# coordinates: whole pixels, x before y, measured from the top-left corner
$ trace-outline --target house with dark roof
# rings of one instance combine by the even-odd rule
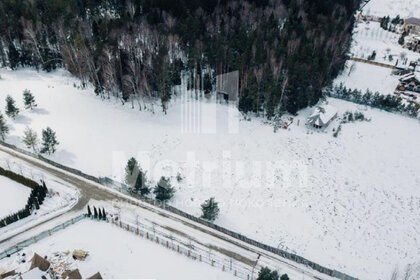
[[[404,20],[404,23],[403,28],[405,32],[406,30],[409,34],[413,34],[420,35],[420,18],[411,17]]]

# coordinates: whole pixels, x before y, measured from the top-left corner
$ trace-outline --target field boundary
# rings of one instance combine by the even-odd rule
[[[147,203],[185,218],[192,221],[213,229],[224,234],[248,244],[280,256],[296,263],[305,265],[321,273],[343,280],[358,280],[358,278],[353,277],[339,271],[328,268],[311,261],[301,256],[267,245],[263,243],[247,237],[239,233],[227,229],[194,216],[169,205],[164,204],[153,199],[137,196],[135,198]],[[128,190],[128,186],[119,182],[112,180],[111,178],[105,177],[98,178],[87,174],[79,170],[72,168],[63,165],[48,159],[42,156],[22,149],[10,144],[0,141],[0,144],[15,151],[40,160],[46,163],[63,170],[91,181],[98,183],[102,185],[119,191],[122,193],[132,194]]]

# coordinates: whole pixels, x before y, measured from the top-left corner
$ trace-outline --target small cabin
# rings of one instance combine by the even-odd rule
[[[325,128],[336,118],[338,113],[336,108],[330,105],[325,105],[321,106],[317,106],[312,114],[308,119],[306,124],[317,129],[320,129]]]

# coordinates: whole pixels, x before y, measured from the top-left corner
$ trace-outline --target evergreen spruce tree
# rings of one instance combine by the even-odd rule
[[[102,208],[102,212],[103,220],[106,220],[106,213],[104,208]]]
[[[202,211],[202,215],[201,218],[208,220],[213,222],[218,216],[219,212],[219,209],[217,201],[216,203],[214,197],[211,197],[211,198],[205,201],[201,206]]]
[[[95,206],[94,207],[94,218],[97,219],[98,217],[98,212]]]
[[[87,214],[89,218],[90,216],[91,218],[92,214],[89,204],[87,207]]]
[[[98,219],[101,220],[103,219],[102,212],[100,208],[98,208]]]
[[[56,138],[56,133],[49,127],[48,127],[42,131],[42,147],[40,151],[42,153],[52,154],[53,153],[56,151],[56,146],[60,144],[59,143]]]
[[[289,278],[287,274],[283,274],[280,278],[280,280],[289,280]]]
[[[279,276],[277,272],[278,271],[272,271],[267,267],[263,267],[259,272],[257,280],[279,280]]]
[[[31,150],[35,151],[38,143],[38,137],[36,132],[30,128],[28,127],[27,126],[24,132],[23,142],[28,149],[33,149]]]
[[[135,191],[142,196],[145,196],[149,194],[150,193],[150,189],[146,184],[146,176],[144,172],[140,169],[134,186]]]
[[[7,116],[14,119],[19,113],[19,109],[16,107],[14,99],[9,95],[6,98],[6,109],[5,111]]]
[[[6,123],[2,114],[0,112],[0,138],[4,141],[6,136],[9,132],[9,129]]]
[[[40,209],[39,203],[37,197],[34,197],[34,199],[35,209],[38,210]]]
[[[175,192],[174,188],[172,187],[170,183],[169,178],[161,177],[161,178],[155,187],[153,192],[155,195],[156,200],[160,201],[161,202],[165,202],[171,199],[173,196]]]
[[[23,96],[25,109],[31,109],[31,110],[35,107],[37,107],[37,104],[35,103],[35,99],[31,92],[27,89],[26,88],[23,92]]]

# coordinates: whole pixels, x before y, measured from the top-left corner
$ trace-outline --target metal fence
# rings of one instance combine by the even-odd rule
[[[252,267],[243,264],[227,257],[223,257],[221,253],[217,253],[211,250],[205,248],[199,244],[191,241],[190,242],[186,242],[174,236],[141,223],[135,225],[123,222],[119,219],[117,220],[108,218],[107,222],[111,223],[142,238],[144,238],[148,240],[180,254],[193,260],[204,263],[221,270],[232,274],[240,279],[251,280],[249,279],[254,279],[253,271]]]
[[[232,231],[209,222],[196,217],[171,206],[164,204],[152,199],[132,194],[129,190],[129,186],[113,180],[111,178],[105,177],[98,178],[84,173],[79,170],[65,166],[45,158],[40,155],[26,151],[10,144],[0,141],[0,144],[14,150],[47,163],[61,169],[84,178],[109,187],[130,195],[147,203],[181,216],[190,220],[204,225],[241,241],[264,250],[278,255],[284,258],[309,267],[324,274],[343,280],[358,280],[358,279],[341,272],[325,267],[298,255],[270,246],[249,238],[239,233]]]
[[[50,236],[54,233],[66,228],[71,225],[85,218],[85,214],[81,214],[83,215],[78,216],[58,225],[51,229],[43,231],[37,235],[30,238],[17,244],[14,246],[0,253],[0,260],[11,255],[16,253],[29,246],[45,238]]]

